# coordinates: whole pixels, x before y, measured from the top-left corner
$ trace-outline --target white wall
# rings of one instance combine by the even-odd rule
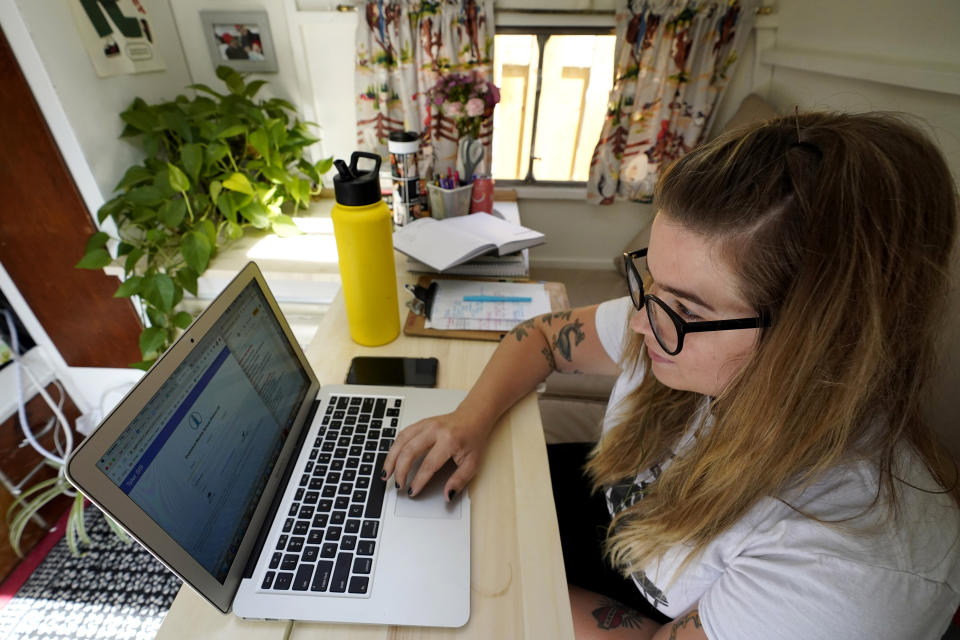
[[[76,163],[84,162],[103,198],[108,197],[128,166],[138,161],[141,156],[139,148],[117,138],[124,127],[119,115],[137,95],[149,101],[173,98],[191,82],[168,2],[164,0],[142,0],[151,20],[155,47],[167,66],[165,71],[102,78],[98,77],[75,26],[72,12],[67,2],[47,0],[3,0],[3,27],[48,122],[60,111],[72,131],[80,158],[71,157],[72,143],[54,128],[54,136],[78,182],[83,179],[84,168]],[[102,202],[81,184],[81,191],[89,209],[94,212]],[[24,25],[33,47],[32,52],[14,43]],[[54,95],[45,95],[38,88],[46,79]]]

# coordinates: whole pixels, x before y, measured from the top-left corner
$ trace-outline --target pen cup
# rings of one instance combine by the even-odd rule
[[[469,213],[472,189],[473,185],[469,184],[451,189],[445,189],[433,184],[427,184],[431,216],[438,219],[465,215]]]

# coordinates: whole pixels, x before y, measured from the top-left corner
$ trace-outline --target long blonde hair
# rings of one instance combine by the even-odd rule
[[[935,343],[948,289],[948,265],[956,231],[957,203],[952,177],[938,149],[915,127],[897,115],[810,113],[776,119],[723,135],[677,160],[660,178],[655,195],[657,208],[688,229],[719,240],[725,257],[739,277],[742,295],[756,310],[772,318],[748,364],[710,404],[713,425],[677,456],[640,501],[616,514],[608,531],[607,549],[613,563],[627,574],[679,545],[686,545],[691,559],[763,497],[780,498],[789,487],[805,486],[836,465],[860,459],[876,463],[881,483],[875,504],[897,505],[897,451],[906,442],[920,454],[936,480],[960,503],[954,465],[922,418],[923,391],[935,361]],[[647,360],[646,376],[630,398],[632,410],[598,445],[586,468],[597,488],[609,486],[667,458],[690,423],[704,397],[664,387],[652,374]],[[626,359],[647,359],[636,336]]]

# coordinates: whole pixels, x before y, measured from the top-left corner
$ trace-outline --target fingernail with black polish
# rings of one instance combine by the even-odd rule
[[[452,501],[455,495],[456,495],[456,491],[452,489],[447,494],[448,501]]]
[[[412,496],[412,488],[408,488],[407,490],[407,494],[411,496]]]
[[[400,488],[400,486],[398,482],[395,482],[395,488],[398,489]]]
[[[387,474],[385,470],[383,470],[380,475],[381,479],[385,479],[387,478]]]

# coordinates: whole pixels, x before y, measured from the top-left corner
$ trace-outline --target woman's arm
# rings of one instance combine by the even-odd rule
[[[522,322],[504,337],[468,395],[454,412],[426,419],[409,426],[400,432],[384,463],[384,480],[393,475],[398,486],[407,487],[410,495],[416,495],[436,472],[451,458],[458,469],[447,481],[443,492],[449,497],[461,491],[475,474],[491,431],[499,418],[514,404],[533,390],[552,371],[617,374],[620,368],[610,359],[599,340],[595,321],[596,309],[597,305],[547,314]],[[407,477],[412,464],[426,454],[414,478]]]
[[[702,628],[698,611],[695,609],[662,626],[629,607],[607,597],[569,584],[569,589],[575,636],[579,640],[709,640]]]

